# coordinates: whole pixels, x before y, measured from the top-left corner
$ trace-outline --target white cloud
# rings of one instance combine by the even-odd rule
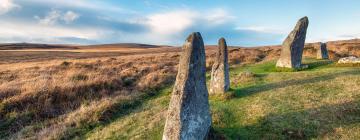
[[[79,14],[76,13],[72,11],[68,11],[64,14],[63,19],[64,21],[69,24],[70,23],[74,21],[78,18],[79,18]]]
[[[176,10],[178,11],[173,11],[165,13],[156,14],[150,15],[146,18],[148,18],[147,24],[150,26],[152,32],[155,33],[160,34],[164,34],[166,35],[175,33],[180,32],[186,29],[192,25],[194,24],[194,22],[195,18],[199,15],[197,13],[189,10]]]
[[[208,23],[215,25],[226,23],[236,18],[235,17],[235,16],[230,15],[226,10],[222,9],[218,8],[220,9],[215,9],[210,11],[209,13],[210,13],[209,15],[205,15],[205,19],[209,22]]]
[[[38,19],[40,24],[47,25],[52,25],[58,22],[58,21],[61,17],[61,12],[57,10],[53,10],[51,11],[43,18],[41,18],[37,16],[34,18]]]
[[[263,33],[281,34],[286,34],[290,32],[290,30],[287,30],[273,27],[257,26],[247,26],[243,27],[237,27],[234,29],[239,30],[246,30],[258,32]]]
[[[158,42],[174,43],[174,41],[178,41],[180,37],[183,37],[184,32],[192,28],[200,30],[210,28],[215,28],[221,24],[225,24],[231,22],[235,17],[231,15],[224,9],[217,8],[219,9],[207,10],[211,12],[205,12],[197,11],[186,9],[178,10],[174,10],[161,13],[151,14],[145,17],[146,21],[145,23],[151,31],[143,36],[149,40],[155,40]]]
[[[0,0],[0,15],[4,14],[14,9],[19,8],[20,8],[20,6],[16,4],[11,0]]]
[[[351,34],[352,33],[345,35],[341,34],[337,34],[321,35],[313,35],[311,34],[307,37],[306,42],[320,42],[318,41],[323,42],[331,41],[342,40],[347,40],[351,39],[360,38],[360,34],[359,33],[355,33]]]
[[[10,41],[17,42],[19,41],[24,42],[35,42],[41,40],[40,44],[41,43],[58,43],[58,38],[78,38],[90,40],[95,40],[102,37],[105,34],[103,29],[99,29],[90,27],[76,28],[57,26],[44,26],[37,24],[28,23],[17,21],[0,21],[0,38],[6,42]]]
[[[65,13],[59,10],[54,9],[50,11],[45,17],[41,18],[39,16],[35,16],[36,19],[38,19],[40,24],[47,25],[52,25],[56,24],[60,21],[64,21],[65,23],[69,24],[79,18],[79,14],[76,13],[72,11],[68,11]]]
[[[221,24],[228,23],[232,20],[236,18],[235,17],[229,14],[225,9],[217,8],[218,9],[210,10],[204,14],[197,11],[189,10],[176,10],[168,12],[154,14],[147,16],[148,21],[147,22],[153,33],[164,34],[164,35],[175,34],[183,31],[196,24],[201,23],[205,23],[207,24],[203,26],[215,26]]]
[[[80,0],[26,0],[34,3],[43,4],[47,5],[52,6],[56,5],[56,7],[67,7],[83,9],[88,9],[100,11],[121,12],[132,13],[136,13],[136,11],[133,11],[129,9],[125,9],[117,5],[110,4],[103,1],[98,1]]]

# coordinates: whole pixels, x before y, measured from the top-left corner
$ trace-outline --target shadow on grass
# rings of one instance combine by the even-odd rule
[[[79,86],[72,88],[61,88],[57,87],[52,90],[46,90],[40,91],[33,95],[25,98],[20,98],[17,100],[11,100],[0,102],[0,139],[5,138],[20,131],[24,127],[29,125],[42,122],[46,120],[58,117],[64,114],[74,110],[80,107],[81,103],[88,100],[92,101],[101,99],[101,98],[110,95],[96,94],[101,91],[106,90],[110,93],[117,90],[119,90],[124,86],[119,86],[121,82],[114,80],[110,82],[104,82],[93,84]]]
[[[302,68],[297,68],[299,69],[291,68],[286,68],[276,67],[274,72],[291,72],[304,71],[308,71],[315,70],[320,68],[329,67],[332,63],[333,65],[333,61],[329,60],[315,60],[312,59],[308,60],[308,62],[304,62],[302,65],[306,67]]]
[[[333,61],[329,60],[318,60],[314,62],[309,62],[304,64],[308,65],[308,68],[303,71],[309,70],[313,70],[318,68],[330,66],[332,63],[333,65]]]
[[[326,105],[316,108],[280,114],[269,114],[261,118],[257,123],[250,125],[246,126],[230,127],[231,128],[224,127],[216,128],[215,133],[219,135],[224,134],[228,137],[232,139],[305,139],[322,138],[326,136],[335,137],[334,133],[338,127],[342,127],[354,124],[360,124],[360,101],[352,101],[354,102],[341,103],[343,104]]]
[[[282,88],[289,86],[297,85],[301,85],[309,83],[314,83],[322,81],[325,81],[336,78],[336,77],[346,75],[359,75],[360,73],[360,71],[356,70],[351,70],[353,71],[350,71],[335,73],[328,74],[316,77],[309,78],[297,80],[290,80],[273,83],[265,84],[258,84],[256,85],[243,88],[233,89],[233,93],[237,96],[235,97],[243,97],[247,96],[261,92]]]
[[[150,100],[158,97],[162,95],[162,91],[168,88],[171,85],[167,85],[159,88],[153,89],[147,91],[142,95],[133,99],[117,103],[113,105],[109,108],[105,110],[104,111],[101,116],[98,122],[84,124],[84,125],[80,127],[67,130],[67,135],[64,136],[60,139],[79,139],[77,138],[83,139],[84,136],[96,128],[101,127],[105,127],[118,119],[122,118],[128,115],[141,108],[143,104]]]

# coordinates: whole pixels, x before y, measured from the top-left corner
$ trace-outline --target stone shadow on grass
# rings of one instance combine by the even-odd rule
[[[263,117],[256,123],[251,125],[227,128],[228,127],[219,128],[215,130],[218,135],[224,134],[232,139],[307,139],[322,138],[325,136],[337,137],[333,133],[336,132],[336,128],[349,126],[355,124],[360,124],[360,100],[349,102],[338,104],[321,106],[317,108],[313,108],[304,110],[285,113],[277,114],[269,114]]]
[[[328,66],[334,63],[332,62],[334,61],[328,60],[320,60],[313,62],[305,63],[305,65],[308,65],[308,68],[303,71],[309,70],[318,69],[316,68]]]
[[[101,116],[98,121],[93,123],[89,123],[67,132],[68,134],[62,137],[61,139],[74,139],[76,138],[85,139],[85,135],[95,129],[105,127],[109,125],[113,122],[130,114],[134,112],[138,109],[142,107],[143,105],[144,104],[152,99],[156,98],[162,95],[159,93],[170,85],[165,85],[165,86],[153,89],[148,90],[142,95],[133,99],[117,103],[111,106],[102,112]]]
[[[243,97],[247,96],[261,92],[282,88],[289,86],[297,85],[301,85],[309,83],[314,83],[322,81],[325,81],[336,78],[336,77],[344,75],[360,75],[360,71],[358,70],[351,70],[353,71],[349,71],[334,73],[328,74],[316,77],[308,78],[297,80],[290,80],[273,83],[265,84],[261,84],[243,88],[234,89],[233,92],[237,98],[242,97]]]

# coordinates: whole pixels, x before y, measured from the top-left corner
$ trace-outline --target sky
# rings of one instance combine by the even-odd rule
[[[195,0],[71,0],[0,0],[0,43],[7,43],[21,42],[36,43],[65,44],[99,44],[122,43],[139,43],[161,45],[170,45],[179,46],[183,44],[186,37],[192,32],[200,32],[206,44],[216,44],[219,37],[224,37],[230,46],[249,46],[274,45],[281,44],[288,34],[294,27],[298,19],[308,15],[310,23],[308,29],[306,42],[314,42],[360,38],[360,0],[354,0]]]

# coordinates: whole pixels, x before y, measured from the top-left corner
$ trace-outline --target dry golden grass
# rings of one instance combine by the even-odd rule
[[[82,114],[83,110],[91,110],[97,112],[105,111],[109,107],[123,99],[140,96],[145,91],[149,89],[154,89],[173,82],[176,71],[177,60],[178,55],[173,53],[174,57],[167,57],[172,54],[159,54],[154,55],[137,55],[118,57],[108,57],[92,59],[72,60],[53,60],[45,62],[27,62],[1,65],[0,78],[0,113],[1,137],[8,136],[20,131],[24,131],[30,126],[54,119],[65,118],[69,117],[75,119],[70,115],[80,111],[80,115],[76,115],[77,119],[82,119],[81,115],[84,115],[86,119],[92,119],[87,114]],[[50,128],[65,128],[63,127],[54,125]],[[82,107],[90,103],[91,107]],[[59,123],[65,125],[68,123]],[[96,106],[91,105],[96,104]]]

